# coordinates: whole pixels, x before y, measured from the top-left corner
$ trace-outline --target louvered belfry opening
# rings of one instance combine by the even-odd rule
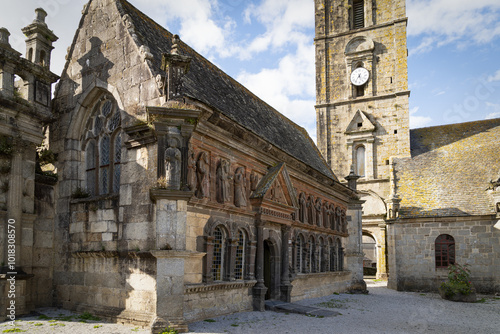
[[[357,29],[365,27],[364,26],[364,0],[354,0],[353,3],[353,29]]]

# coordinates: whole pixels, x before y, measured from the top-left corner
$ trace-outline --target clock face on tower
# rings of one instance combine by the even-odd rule
[[[351,74],[351,81],[353,85],[357,86],[361,86],[365,84],[368,80],[369,78],[369,74],[368,70],[362,67],[357,67]]]

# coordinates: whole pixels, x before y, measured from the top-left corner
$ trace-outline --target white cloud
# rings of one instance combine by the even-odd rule
[[[488,77],[487,80],[489,82],[491,82],[500,81],[500,70],[499,70],[493,75]]]
[[[314,3],[311,1],[295,0],[264,0],[261,4],[257,6],[253,4],[249,5],[245,11],[244,16],[247,23],[252,22],[251,18],[254,18],[266,27],[266,31],[262,34],[256,37],[249,45],[245,52],[261,52],[273,48],[280,48],[290,43],[295,44],[311,43],[310,36],[305,33],[305,30],[310,29],[314,27]]]
[[[228,16],[222,16],[218,0],[213,0],[137,0],[137,6],[147,13],[153,13],[152,18],[159,23],[168,27],[174,22],[178,22],[180,27],[178,32],[170,31],[173,33],[178,33],[181,39],[187,43],[196,50],[208,57],[215,55],[222,57],[227,57],[236,53],[240,49],[231,42],[231,37],[236,25],[235,21]]]
[[[413,108],[410,111],[410,128],[418,128],[423,127],[427,125],[432,122],[432,118],[431,117],[423,116],[418,116],[414,115],[418,112],[419,108],[418,106]]]
[[[315,114],[314,106],[315,102],[315,72],[314,63],[309,60],[314,59],[314,45],[299,45],[295,54],[288,54],[280,60],[277,68],[269,69],[263,69],[257,73],[241,72],[237,80],[276,109],[288,117],[293,121],[302,125],[307,130],[311,137],[315,139],[316,135]]]
[[[408,36],[422,36],[424,37],[420,44],[412,50],[410,50],[410,54],[415,54],[430,51],[433,47],[445,45],[452,42],[456,42],[458,46],[464,47],[464,43],[463,39],[467,39],[467,43],[471,43],[478,44],[487,43],[500,36],[500,1],[496,0],[409,0],[407,4],[407,11],[409,19],[408,32]]]
[[[489,119],[500,118],[500,104],[493,103],[489,102],[486,102],[486,105],[488,109],[493,109],[494,111],[488,114],[485,118],[485,119]]]

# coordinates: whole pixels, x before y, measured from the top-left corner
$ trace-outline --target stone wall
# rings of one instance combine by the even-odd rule
[[[214,284],[202,287],[194,285],[187,285],[185,289],[185,299],[184,315],[187,322],[193,322],[232,313],[248,311],[252,311],[252,291],[255,281],[249,281],[245,282],[233,282]]]
[[[56,306],[77,311],[89,311],[105,318],[117,321],[124,321],[141,325],[148,325],[154,316],[156,311],[156,260],[147,252],[82,251],[73,253],[72,257],[67,262],[65,272],[60,272],[54,278],[56,289]]]
[[[293,287],[291,297],[293,302],[305,299],[313,298],[330,295],[334,293],[339,293],[347,291],[351,282],[351,273],[348,271],[343,271],[341,272],[334,272],[310,274],[298,274],[292,282]]]
[[[442,234],[449,234],[455,239],[455,246],[456,262],[462,265],[468,264],[471,271],[471,280],[479,292],[492,293],[500,291],[500,230],[492,226],[497,222],[490,216],[406,219],[396,223],[388,225],[388,243],[396,246],[390,248],[389,257],[396,259],[390,262],[389,286],[398,290],[427,291],[436,291],[439,284],[447,279],[447,269],[435,267],[435,239]]]

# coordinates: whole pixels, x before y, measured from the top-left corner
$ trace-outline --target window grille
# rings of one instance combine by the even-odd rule
[[[224,234],[220,227],[216,227],[214,230],[214,245],[212,269],[212,273],[214,281],[219,281],[223,279],[224,252],[224,248],[225,242]]]
[[[446,268],[450,265],[455,264],[455,243],[454,238],[450,235],[446,234],[442,234],[437,237],[435,241],[435,254],[436,268]]]
[[[240,230],[238,234],[239,235],[238,240],[237,248],[236,249],[235,270],[234,276],[236,280],[240,280],[243,279],[245,261],[245,234]]]
[[[122,139],[119,127],[121,122],[119,110],[117,110],[113,101],[105,97],[98,101],[94,107],[94,113],[92,118],[87,124],[86,135],[85,139],[88,140],[85,150],[86,168],[86,178],[87,192],[92,196],[99,194],[118,193],[120,185],[121,165],[121,151]]]

